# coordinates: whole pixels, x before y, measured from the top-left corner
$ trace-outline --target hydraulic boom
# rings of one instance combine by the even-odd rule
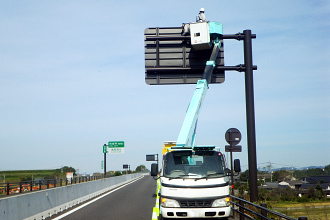
[[[217,40],[214,44],[210,59],[206,64],[203,75],[201,80],[198,80],[196,88],[191,101],[187,110],[186,115],[177,140],[176,145],[178,147],[194,147],[196,132],[197,123],[200,110],[205,96],[208,89],[208,85],[211,79],[213,70],[215,66],[215,60],[219,52],[220,44]]]

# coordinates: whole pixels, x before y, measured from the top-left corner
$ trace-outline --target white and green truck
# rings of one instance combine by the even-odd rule
[[[160,187],[158,192],[159,200],[159,219],[172,218],[227,218],[231,215],[230,198],[230,177],[231,171],[227,168],[224,155],[214,146],[195,146],[195,136],[197,120],[201,106],[208,88],[209,81],[211,77],[220,45],[217,35],[222,35],[222,25],[215,22],[199,22],[190,25],[190,34],[193,42],[195,42],[197,50],[205,48],[198,44],[207,44],[211,46],[212,52],[209,60],[206,65],[202,78],[198,80],[196,88],[188,108],[186,114],[180,133],[176,142],[169,142],[164,144],[162,166],[161,172],[159,174],[157,164],[153,164],[151,168],[151,176],[157,176],[160,182]],[[236,161],[234,171],[240,173],[240,168],[239,161]],[[206,40],[200,41],[193,38],[207,35]],[[214,33],[210,36],[210,30]]]

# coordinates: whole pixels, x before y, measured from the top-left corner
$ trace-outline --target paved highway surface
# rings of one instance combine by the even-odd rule
[[[150,176],[145,176],[129,184],[106,193],[100,198],[96,198],[83,204],[74,207],[70,210],[64,213],[60,213],[47,219],[60,220],[88,220],[92,219],[103,220],[109,219],[110,220],[150,220],[152,216],[152,210],[155,205],[156,197],[155,193],[156,187],[156,181]]]

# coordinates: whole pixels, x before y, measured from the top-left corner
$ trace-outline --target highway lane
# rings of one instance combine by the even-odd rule
[[[156,197],[155,193],[156,187],[156,181],[150,176],[144,176],[144,177],[109,194],[103,197],[68,215],[63,217],[64,213],[60,213],[57,215],[52,217],[52,219],[60,220],[81,220],[88,219],[107,220],[105,219],[114,220],[143,220],[145,219],[150,220],[152,216],[152,211],[155,204]],[[72,209],[78,208],[78,206]]]

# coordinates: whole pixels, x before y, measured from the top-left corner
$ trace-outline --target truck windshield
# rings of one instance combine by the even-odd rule
[[[197,151],[193,152],[189,151],[174,151],[166,154],[164,160],[164,168],[163,172],[165,177],[174,178],[215,178],[225,176],[225,165],[224,161],[223,156],[220,152],[212,151]]]

